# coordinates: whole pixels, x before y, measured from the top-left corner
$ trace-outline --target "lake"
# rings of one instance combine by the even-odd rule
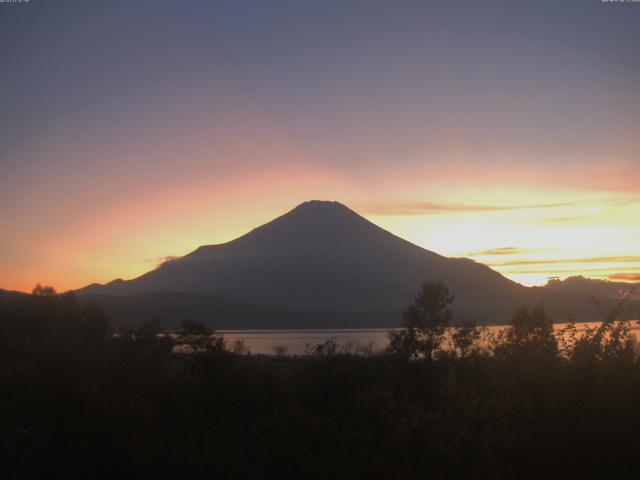
[[[226,338],[228,347],[232,348],[235,342],[239,340],[243,342],[245,347],[253,354],[272,354],[277,353],[295,355],[303,354],[308,347],[324,342],[329,339],[334,339],[339,345],[351,348],[370,346],[374,351],[380,351],[388,345],[387,329],[298,329],[294,330],[219,330],[218,332]],[[576,323],[578,332],[584,332],[587,328],[599,326],[600,322],[589,322],[587,323]],[[638,321],[634,320],[631,324],[631,330],[637,337],[640,332]],[[496,333],[505,328],[504,325],[492,325],[487,327],[490,332]],[[553,328],[558,329],[564,328],[567,324],[555,324]]]

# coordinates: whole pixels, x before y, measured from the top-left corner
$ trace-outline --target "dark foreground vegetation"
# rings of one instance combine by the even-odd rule
[[[640,361],[626,322],[616,321],[620,308],[606,315],[601,326],[579,337],[570,322],[559,342],[543,309],[519,310],[504,333],[493,337],[469,324],[446,330],[452,319],[448,307],[453,299],[442,284],[425,284],[415,303],[404,312],[404,329],[391,334],[391,347],[386,353],[348,352],[329,341],[298,357],[233,354],[222,339],[196,321],[185,321],[177,337],[158,335],[160,326],[154,322],[114,332],[101,310],[70,295],[58,295],[46,288],[38,288],[33,294],[5,299],[0,303],[0,450],[2,478],[48,478],[60,473],[66,478],[213,478],[246,479],[279,478],[313,479],[396,478],[630,478],[637,471],[640,446]],[[193,354],[175,353],[176,342],[186,345]]]

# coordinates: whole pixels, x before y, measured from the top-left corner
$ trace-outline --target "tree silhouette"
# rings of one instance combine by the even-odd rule
[[[512,358],[517,358],[523,360],[538,356],[555,357],[559,354],[558,343],[553,328],[553,321],[547,315],[544,309],[539,307],[531,309],[527,307],[521,307],[514,315],[507,329],[502,332],[496,352]]]
[[[32,294],[38,296],[55,296],[57,292],[56,291],[52,286],[44,286],[39,283],[32,289]]]
[[[485,329],[478,327],[475,323],[468,321],[464,321],[462,324],[452,329],[450,338],[452,350],[454,354],[460,357],[465,357],[471,354],[481,351],[481,342]]]
[[[404,310],[403,317],[402,329],[389,333],[391,351],[404,357],[416,359],[416,358],[433,359],[436,353],[440,350],[444,337],[445,331],[453,319],[453,315],[448,307],[453,303],[454,299],[447,286],[440,282],[424,282],[413,303]]]
[[[222,336],[218,335],[204,323],[188,318],[181,323],[177,332],[178,336],[177,339],[180,344],[189,346],[194,353],[200,353],[204,352],[211,353],[220,353],[226,350],[226,341]]]

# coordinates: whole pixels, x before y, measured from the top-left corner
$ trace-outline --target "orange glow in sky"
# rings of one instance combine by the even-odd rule
[[[155,267],[164,257],[184,255],[200,245],[227,242],[311,199],[338,200],[382,227],[422,247],[447,256],[466,256],[487,264],[508,277],[527,285],[541,285],[550,277],[584,276],[633,280],[639,273],[640,199],[635,190],[640,172],[623,147],[617,153],[618,162],[598,162],[598,152],[575,165],[570,162],[556,166],[532,153],[528,158],[508,146],[477,152],[473,158],[462,152],[454,135],[445,142],[449,147],[415,149],[409,158],[371,150],[359,164],[350,163],[348,155],[304,139],[294,138],[258,114],[246,116],[236,124],[230,120],[222,135],[211,136],[208,122],[172,130],[171,141],[162,136],[162,114],[138,132],[139,138],[110,146],[91,132],[73,142],[61,142],[59,131],[13,153],[18,158],[38,158],[45,155],[52,164],[35,168],[27,162],[5,170],[0,200],[11,208],[0,211],[2,225],[11,225],[0,238],[0,288],[29,291],[38,281],[65,290],[122,278],[133,278]]]
[[[465,256],[487,264],[506,276],[525,285],[544,285],[548,278],[581,275],[597,278],[633,280],[640,271],[640,256],[636,246],[640,231],[640,200],[632,194],[620,193],[529,191],[497,187],[487,191],[478,187],[453,188],[433,187],[430,196],[411,203],[375,196],[368,185],[356,182],[345,182],[325,171],[290,167],[283,171],[275,171],[237,182],[195,181],[190,184],[96,207],[63,228],[42,223],[35,213],[30,228],[47,234],[29,236],[29,243],[10,232],[3,242],[15,242],[12,247],[26,256],[6,259],[0,272],[0,287],[27,291],[37,282],[50,284],[61,290],[78,288],[93,282],[103,283],[116,278],[133,278],[153,268],[166,257],[183,255],[202,245],[228,241],[312,198],[339,200],[380,226],[414,243],[447,256]],[[387,195],[394,190],[388,184]]]
[[[38,282],[64,290],[141,275],[169,256],[185,255],[199,246],[229,241],[311,199],[338,200],[383,228],[443,256],[468,256],[525,285],[541,285],[550,277],[585,276],[634,282],[640,274],[640,135],[639,8],[593,2],[537,2],[467,2],[463,8],[454,2],[377,2],[299,2],[265,5],[259,2],[161,2],[150,11],[146,2],[101,2],[97,9],[77,5],[62,9],[53,1],[3,7],[0,19],[0,42],[11,47],[3,50],[0,128],[0,288],[28,291]]]

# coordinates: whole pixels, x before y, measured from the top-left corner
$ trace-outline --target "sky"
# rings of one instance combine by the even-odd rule
[[[416,244],[445,255],[471,257],[526,285],[543,285],[548,278],[578,275],[613,280],[640,281],[640,3],[593,0],[368,1],[32,0],[0,5],[0,288],[29,291],[38,281],[64,290],[119,278],[132,278],[157,266],[165,257],[183,255],[200,245],[226,242],[310,199],[339,200],[375,223]]]

